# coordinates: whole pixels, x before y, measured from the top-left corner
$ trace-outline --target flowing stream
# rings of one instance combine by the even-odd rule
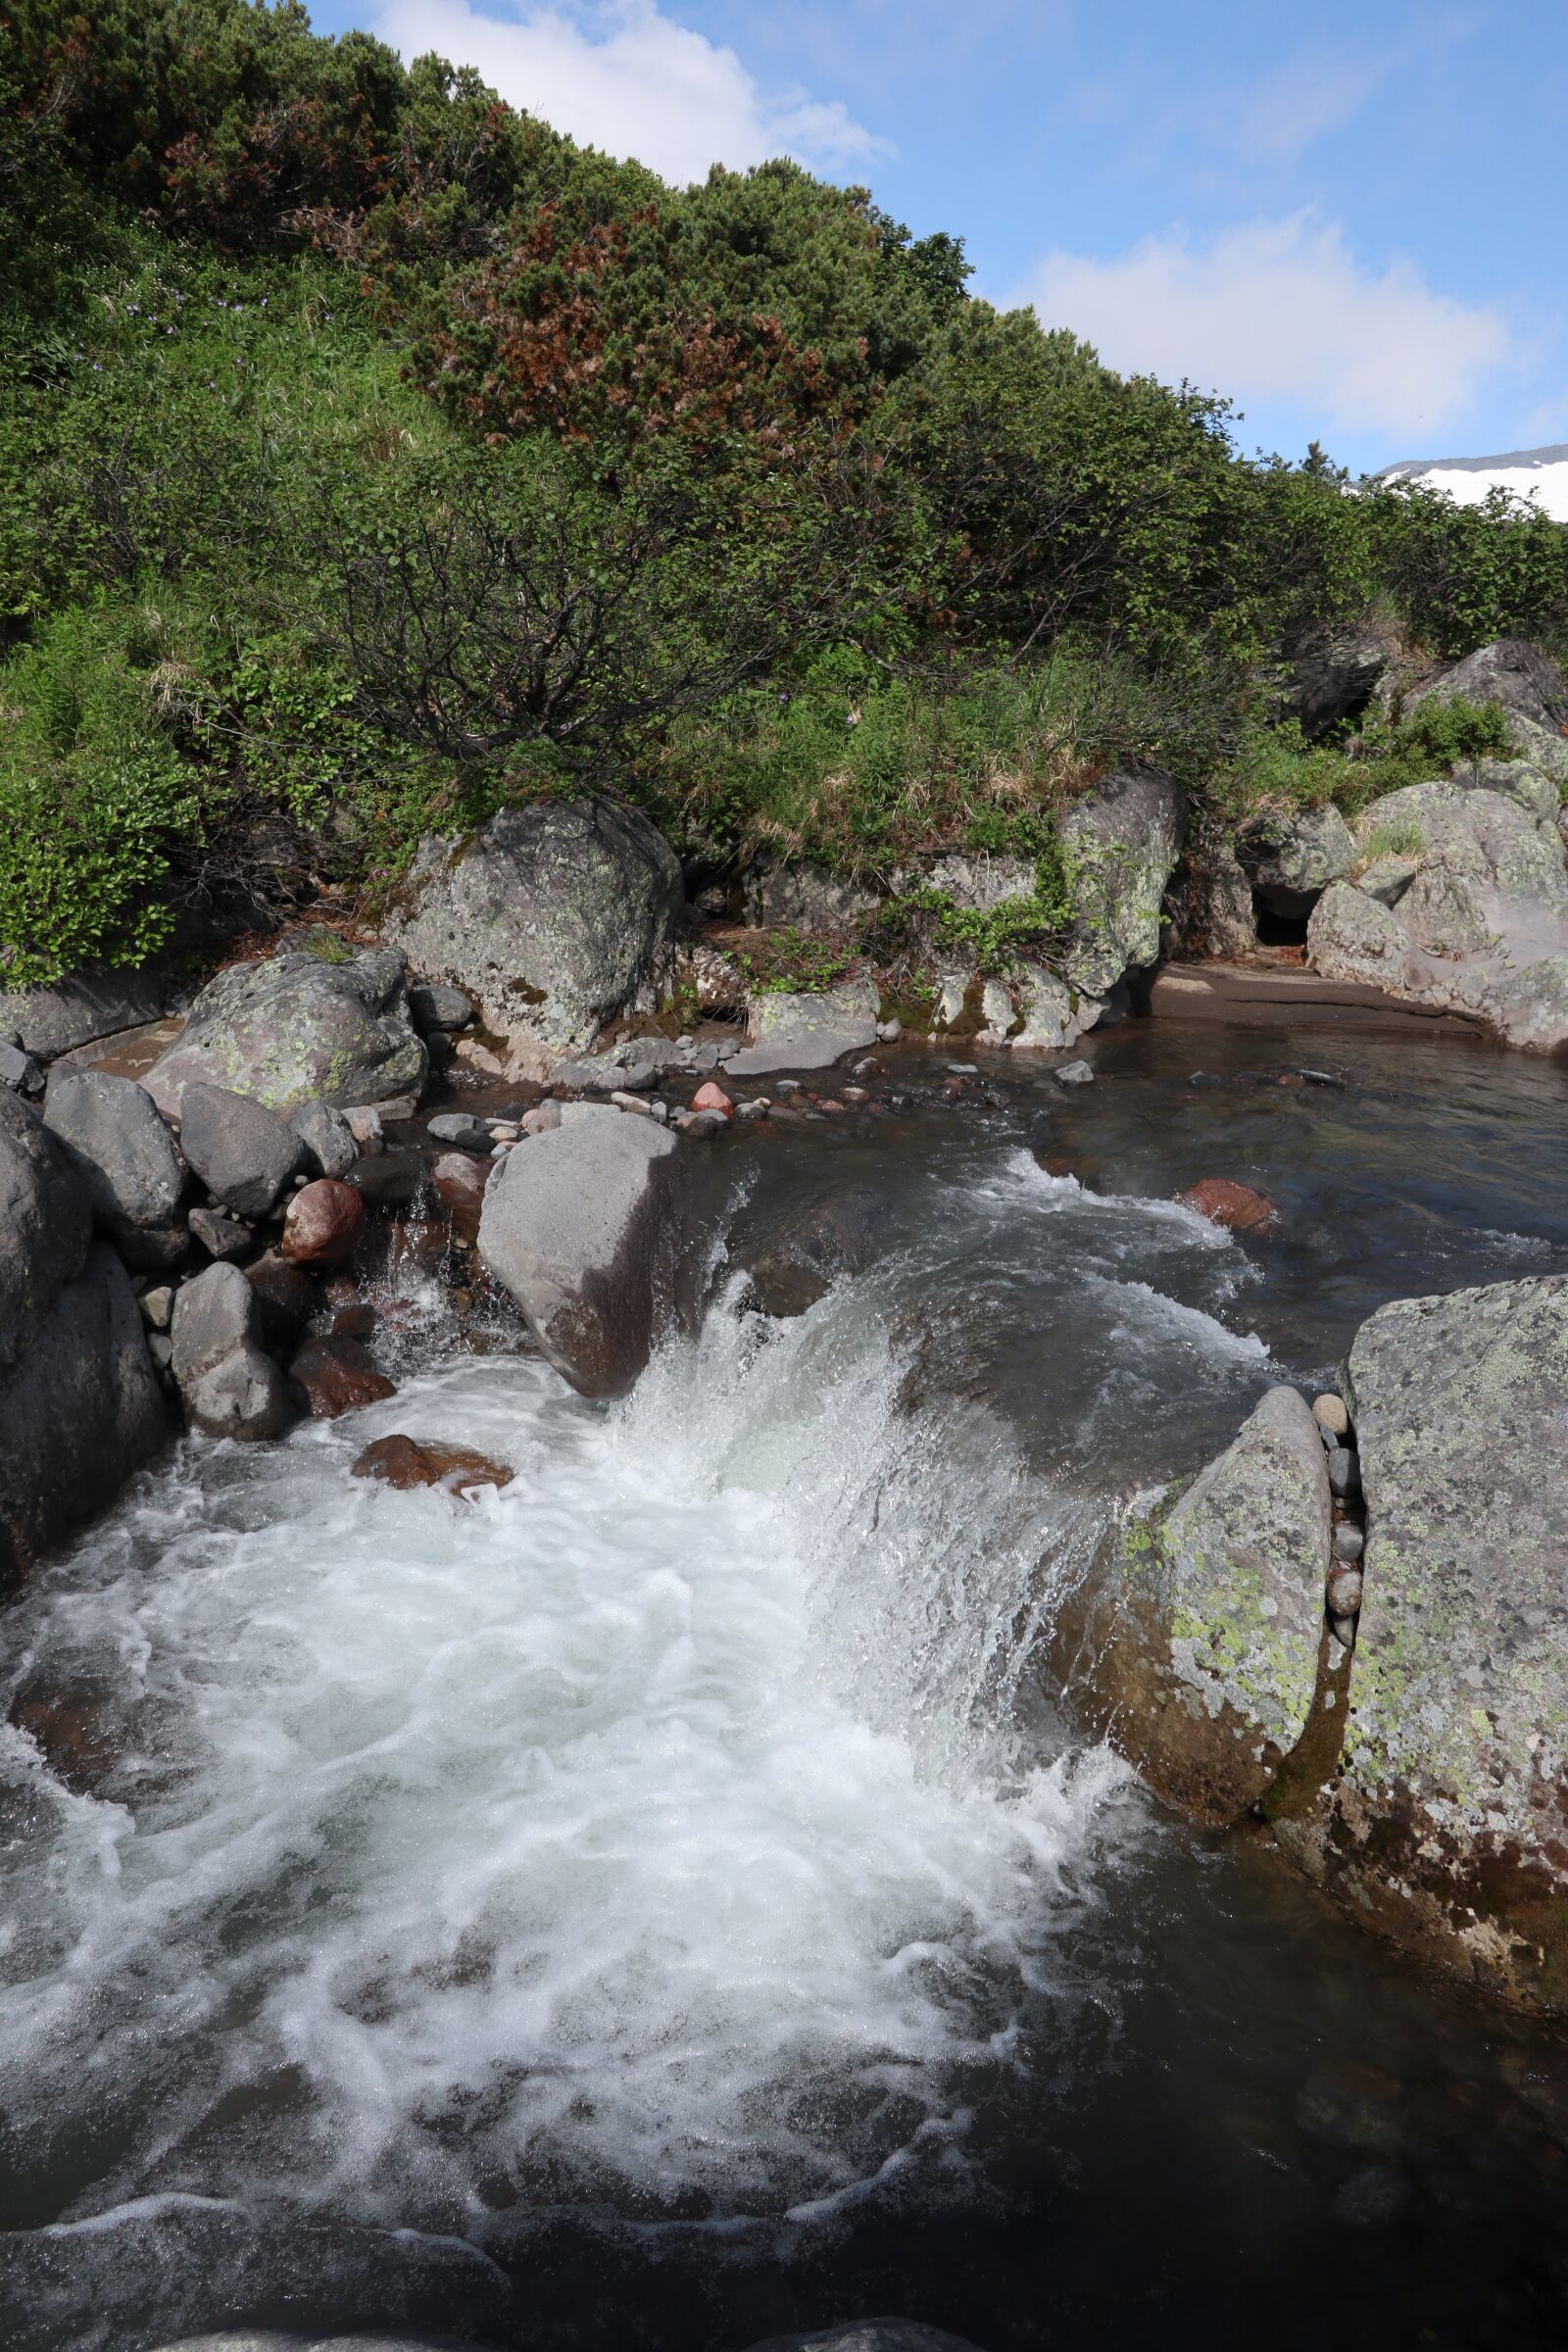
[[[1214,1451],[1270,1381],[1321,1376],[1382,1298],[1568,1267],[1568,1078],[1459,1045],[1371,1045],[1306,1083],[1263,1041],[1135,1026],[1097,1042],[1098,1085],[1077,1095],[1001,1073],[968,1103],[730,1142],[710,1308],[616,1407],[583,1404],[532,1355],[461,1346],[432,1282],[406,1298],[394,1400],[262,1449],[191,1441],[4,1612],[0,1746],[0,2299],[20,2352],[122,2351],[223,2323],[411,2328],[479,2342],[739,2346],[769,2330],[891,2308],[1004,2345],[1208,2341],[1271,2297],[1279,2342],[1553,2342],[1568,2320],[1568,2110],[1561,2042],[1417,1977],[1244,1842],[1203,1839],[1166,1819],[1113,1755],[1060,1721],[1039,1672],[1040,1632],[1109,1509]],[[517,1473],[504,1494],[397,1493],[348,1474],[368,1440],[394,1430],[479,1446]],[[1169,1200],[1204,1172],[1262,1184],[1286,1212],[1278,1242],[1239,1244]],[[748,1278],[802,1243],[829,1285],[793,1316],[758,1314]],[[38,1692],[74,1731],[71,1770],[22,1726]]]

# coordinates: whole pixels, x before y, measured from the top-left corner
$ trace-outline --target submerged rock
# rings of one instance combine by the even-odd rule
[[[1230,1823],[1262,1798],[1308,1727],[1318,1681],[1332,1509],[1323,1446],[1309,1409],[1295,1389],[1269,1390],[1231,1445],[1168,1508],[1128,1516],[1106,1540],[1081,1590],[1064,1605],[1054,1639],[1055,1664],[1096,1729],[1108,1733],[1155,1788],[1204,1823]]]
[[[219,973],[196,998],[183,1033],[145,1075],[145,1085],[165,1113],[178,1117],[183,1091],[194,1082],[231,1090],[286,1116],[316,1097],[336,1107],[377,1103],[422,1091],[428,1068],[426,1050],[410,1023],[403,957],[384,949],[332,964],[307,953],[283,953],[269,960],[236,965]]]
[[[572,1115],[496,1163],[485,1192],[477,1242],[482,1262],[516,1301],[547,1358],[582,1395],[614,1396],[629,1387],[647,1360],[654,1335],[658,1303],[671,1277],[676,1223],[672,1183],[676,1140],[655,1121],[625,1117],[618,1109],[583,1103],[570,1106]]]
[[[313,1417],[332,1419],[396,1395],[395,1384],[375,1367],[362,1342],[345,1334],[309,1340],[289,1363],[289,1380],[304,1398],[306,1408]]]
[[[355,1460],[352,1473],[356,1478],[374,1479],[403,1492],[441,1484],[459,1492],[469,1487],[491,1485],[502,1489],[515,1476],[509,1465],[494,1460],[470,1448],[444,1443],[415,1440],[399,1433],[372,1442]]]
[[[16,1096],[0,1090],[0,1585],[112,1500],[123,1483],[152,1456],[167,1435],[168,1421],[139,1312],[125,1271],[112,1249],[93,1242],[91,1206],[86,1188],[33,1109]]]
[[[1255,1190],[1233,1180],[1207,1177],[1176,1197],[1178,1204],[1191,1209],[1212,1223],[1235,1232],[1258,1235],[1272,1230],[1279,1224],[1279,1213],[1274,1203]]]
[[[631,1000],[659,955],[672,943],[684,897],[680,865],[670,847],[640,812],[602,794],[549,799],[504,810],[466,839],[431,836],[420,843],[402,903],[386,929],[422,974],[462,989],[480,1004],[492,1032],[531,1035],[552,1051],[585,1047]]]

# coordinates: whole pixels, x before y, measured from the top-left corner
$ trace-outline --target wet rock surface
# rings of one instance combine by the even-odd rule
[[[1250,1187],[1232,1179],[1205,1178],[1176,1197],[1179,1204],[1192,1209],[1213,1224],[1234,1232],[1258,1235],[1272,1231],[1280,1223],[1279,1212],[1273,1201]]]
[[[394,1396],[395,1384],[376,1368],[363,1342],[348,1335],[329,1335],[307,1341],[289,1362],[287,1378],[314,1418],[333,1419]]]
[[[336,1266],[350,1254],[364,1230],[368,1216],[363,1193],[345,1183],[322,1177],[304,1186],[289,1199],[279,1247],[282,1256],[294,1264],[318,1270]]]
[[[426,1440],[420,1442],[400,1433],[373,1442],[356,1458],[352,1474],[357,1478],[373,1479],[404,1492],[442,1484],[457,1491],[475,1486],[506,1487],[514,1475],[510,1466],[462,1446]]]

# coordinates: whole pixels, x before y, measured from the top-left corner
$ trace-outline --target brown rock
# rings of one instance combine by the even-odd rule
[[[275,1251],[269,1251],[244,1270],[258,1297],[261,1337],[270,1351],[284,1354],[294,1344],[317,1307],[318,1298],[315,1282],[302,1266],[291,1264]]]
[[[305,1185],[288,1202],[280,1248],[284,1257],[297,1264],[318,1267],[334,1266],[349,1254],[367,1220],[364,1197],[355,1187],[336,1179],[321,1178]]]
[[[362,1343],[353,1338],[333,1336],[308,1341],[289,1365],[290,1378],[302,1394],[308,1410],[315,1417],[333,1418],[395,1395],[395,1384],[376,1370]]]
[[[514,1475],[511,1467],[463,1446],[417,1442],[400,1433],[372,1442],[353,1464],[353,1476],[378,1479],[400,1491],[444,1484],[454,1491],[480,1485],[507,1486]]]
[[[8,1717],[12,1725],[34,1741],[52,1772],[64,1786],[78,1794],[89,1793],[104,1782],[120,1760],[120,1747],[113,1733],[108,1693],[89,1686],[53,1690],[32,1686],[20,1692]]]
[[[1187,1206],[1216,1224],[1234,1232],[1259,1234],[1273,1230],[1279,1223],[1279,1210],[1265,1196],[1231,1179],[1204,1179],[1177,1197],[1178,1204]]]
[[[376,1323],[376,1310],[368,1301],[362,1300],[340,1308],[334,1313],[329,1334],[334,1338],[349,1338],[359,1341],[368,1340],[373,1334]]]

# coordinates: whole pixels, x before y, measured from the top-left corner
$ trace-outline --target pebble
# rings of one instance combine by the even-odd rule
[[[792,1096],[802,1091],[802,1082],[794,1079],[783,1078],[776,1081],[779,1094],[785,1096]]]
[[[492,1139],[490,1123],[469,1113],[450,1113],[437,1115],[428,1122],[428,1132],[433,1141],[462,1149],[483,1151],[489,1148]]]
[[[842,1101],[848,1104],[864,1104],[869,1099],[868,1090],[859,1086],[846,1086],[842,1091]]]
[[[611,1103],[623,1111],[634,1112],[642,1116],[653,1117],[653,1105],[638,1096],[623,1090],[612,1090],[609,1098]]]
[[[1335,1393],[1323,1393],[1316,1397],[1311,1408],[1313,1416],[1322,1430],[1340,1438],[1346,1437],[1349,1430],[1349,1416],[1344,1400]]]
[[[174,1291],[169,1285],[160,1285],[143,1293],[139,1301],[140,1311],[145,1322],[154,1331],[168,1330],[172,1317]]]
[[[1329,1480],[1332,1493],[1343,1499],[1359,1494],[1361,1481],[1358,1456],[1353,1449],[1340,1445],[1329,1451],[1327,1458]]]
[[[700,1138],[711,1138],[724,1129],[728,1122],[725,1114],[706,1109],[691,1113],[684,1122],[685,1133]]]
[[[156,1367],[161,1372],[167,1372],[172,1363],[172,1341],[163,1332],[154,1332],[149,1335],[148,1344],[149,1352]]]
[[[1095,1073],[1087,1060],[1078,1059],[1054,1068],[1052,1074],[1058,1083],[1066,1085],[1079,1085],[1093,1081]]]
[[[1364,1532],[1359,1528],[1347,1522],[1334,1527],[1333,1547],[1335,1556],[1338,1560],[1348,1563],[1359,1561],[1364,1549]]]
[[[978,1065],[971,1063],[948,1062],[946,1067],[950,1074],[960,1076],[970,1076],[978,1074]]]
[[[888,1043],[896,1042],[903,1034],[903,1023],[895,1016],[877,1025],[875,1034],[879,1042]]]
[[[1337,1618],[1352,1618],[1361,1606],[1363,1588],[1362,1573],[1355,1567],[1340,1566],[1331,1573],[1327,1587],[1327,1600],[1330,1613]]]

